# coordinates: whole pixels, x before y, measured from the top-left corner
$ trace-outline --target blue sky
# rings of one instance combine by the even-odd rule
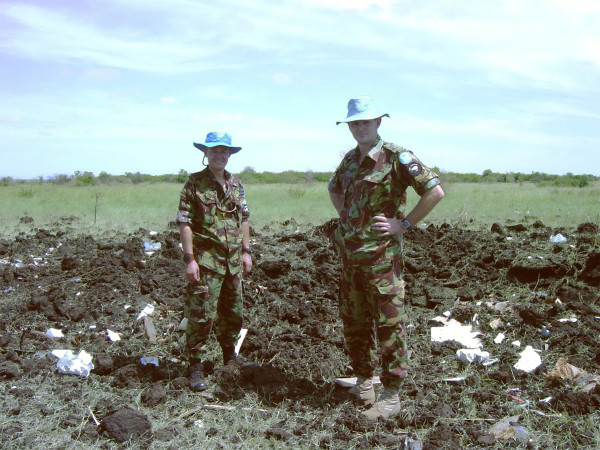
[[[355,144],[346,126],[334,123],[345,116],[348,98],[370,94],[381,112],[390,113],[380,129],[382,138],[413,150],[425,164],[454,172],[502,172],[589,173],[600,176],[600,2],[593,0],[432,0],[424,2],[384,0],[198,0],[1,0],[0,11],[0,176],[19,178],[73,174],[76,170],[117,174],[129,172],[160,174],[201,170],[202,155],[191,143],[204,140],[208,131],[228,131],[242,151],[232,157],[227,168],[235,173],[248,165],[259,171],[307,170],[334,171],[343,153]]]

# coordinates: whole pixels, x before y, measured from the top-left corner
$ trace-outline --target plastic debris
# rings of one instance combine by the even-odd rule
[[[187,329],[187,325],[188,319],[184,317],[181,321],[178,327],[178,330],[183,331],[184,331]]]
[[[495,343],[497,344],[501,344],[504,340],[505,339],[505,335],[502,333],[498,333],[498,334],[494,340]]]
[[[547,337],[550,335],[550,331],[548,330],[546,326],[542,326],[540,330],[540,334],[541,332],[542,336]]]
[[[489,359],[490,355],[489,352],[478,349],[459,349],[456,353],[458,359],[463,362],[467,363],[471,363],[480,364]]]
[[[480,333],[472,330],[472,325],[463,325],[454,319],[448,319],[444,317],[437,317],[432,320],[442,323],[444,326],[431,328],[431,340],[434,342],[455,341],[468,348],[473,349],[482,347],[481,339],[477,338]]]
[[[119,341],[121,339],[120,334],[109,329],[107,329],[106,332],[108,337],[111,342]]]
[[[526,348],[521,352],[519,361],[514,365],[515,368],[526,372],[531,372],[541,365],[541,358],[537,352],[530,346],[526,346]]]
[[[546,375],[546,378],[551,379],[559,379],[572,381],[578,385],[583,392],[588,392],[594,389],[600,382],[600,376],[593,375],[568,363],[566,357],[562,357],[557,360],[554,368]]]
[[[550,241],[554,243],[559,243],[566,242],[567,240],[567,238],[561,234],[559,233],[550,237]]]
[[[496,439],[501,440],[515,439],[521,442],[527,442],[529,438],[529,435],[526,429],[518,423],[520,416],[510,416],[512,417],[504,418],[492,426],[489,431]]]
[[[157,357],[151,357],[145,356],[140,358],[140,363],[145,366],[146,365],[153,365],[156,367],[160,366],[159,365],[159,361]]]
[[[58,329],[53,328],[46,330],[46,335],[52,338],[59,338],[64,337],[64,335],[62,331]]]
[[[147,252],[152,252],[160,250],[161,246],[161,242],[145,241],[144,244],[144,251]]]
[[[148,304],[147,304],[143,310],[141,311],[137,317],[137,321],[138,320],[146,316],[147,316],[151,315],[154,311],[154,307],[152,305]]]
[[[74,374],[83,377],[87,377],[94,366],[92,362],[92,356],[83,350],[76,356],[68,349],[57,362],[57,368],[60,374]]]

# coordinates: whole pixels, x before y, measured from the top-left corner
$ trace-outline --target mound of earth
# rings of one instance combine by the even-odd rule
[[[536,223],[505,226],[495,224],[488,232],[444,225],[412,230],[404,245],[412,372],[403,385],[402,400],[406,412],[379,427],[362,419],[345,390],[332,380],[351,376],[337,309],[339,262],[328,240],[336,222],[301,230],[293,221],[252,231],[255,265],[244,286],[246,335],[240,354],[252,367],[223,366],[214,339],[204,367],[215,393],[201,397],[206,404],[231,405],[252,394],[264,409],[285,408],[291,413],[312,411],[319,417],[335,416],[286,429],[285,424],[264,431],[266,438],[286,441],[329,430],[320,445],[338,449],[353,445],[397,448],[403,442],[399,432],[426,430],[423,448],[492,445],[489,424],[512,415],[515,405],[525,403],[540,413],[539,422],[549,411],[575,416],[598,414],[600,386],[579,390],[573,381],[545,377],[561,357],[587,374],[595,374],[600,360],[599,319],[600,251],[598,225],[587,223],[570,232]],[[166,442],[178,433],[176,424],[161,428],[152,425],[166,404],[187,392],[183,333],[180,329],[186,284],[177,228],[171,227],[157,233],[142,229],[133,234],[75,235],[59,229],[33,229],[31,233],[0,241],[0,381],[3,394],[0,445],[9,447],[16,437],[29,435],[31,417],[24,412],[36,410],[40,420],[50,416],[71,434],[73,442],[127,441]],[[495,363],[469,366],[455,357],[462,346],[455,341],[431,342],[432,319],[442,316],[473,326]],[[53,349],[86,350],[93,358],[94,367],[86,378],[58,373]],[[526,345],[540,351],[542,364],[530,373],[513,367]],[[85,398],[91,382],[114,394],[109,401],[81,406],[75,400]],[[590,431],[572,429],[573,442],[585,447],[591,443]],[[51,409],[49,397],[78,409],[79,416],[68,409]],[[48,337],[49,329],[62,330],[64,338]],[[46,392],[42,399],[35,391],[43,379]],[[127,392],[143,392],[137,404]],[[552,242],[551,237],[561,233],[567,242]],[[152,305],[153,311],[142,318],[145,305]],[[494,342],[501,332],[507,337],[503,343]],[[109,331],[119,334],[120,340],[110,340]],[[212,435],[228,431],[210,429]]]

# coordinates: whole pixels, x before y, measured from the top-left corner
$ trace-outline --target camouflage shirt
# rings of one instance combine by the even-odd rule
[[[244,195],[244,190],[240,178],[225,171],[226,185],[225,191],[207,167],[202,171],[191,174],[181,193],[177,218],[178,223],[186,223],[190,225],[192,232],[193,246],[196,258],[199,265],[216,272],[224,274],[229,269],[230,273],[235,274],[241,272],[242,223],[248,220],[249,212]]]
[[[378,136],[375,145],[362,161],[360,151],[357,147],[347,153],[329,181],[328,188],[332,193],[341,194],[342,200],[339,224],[334,236],[334,242],[343,259],[344,265],[375,266],[401,257],[401,235],[378,237],[381,232],[372,230],[373,217],[377,215],[400,218],[405,217],[400,209],[406,202],[406,190],[410,185],[420,196],[440,183],[438,175],[420,162],[412,152],[394,144],[385,142]]]

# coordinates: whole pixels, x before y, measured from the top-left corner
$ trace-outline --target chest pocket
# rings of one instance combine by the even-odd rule
[[[208,226],[209,227],[215,223],[215,216],[217,211],[218,199],[216,192],[208,191],[198,191],[196,194],[198,217],[200,224],[204,227]]]
[[[370,204],[377,203],[390,197],[391,179],[391,173],[392,165],[386,165],[380,170],[372,173],[364,177],[360,184],[360,194],[363,198],[368,197]]]

